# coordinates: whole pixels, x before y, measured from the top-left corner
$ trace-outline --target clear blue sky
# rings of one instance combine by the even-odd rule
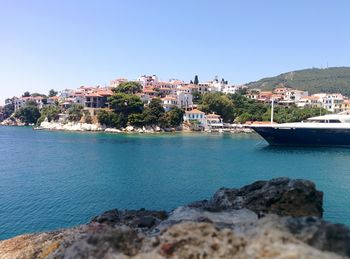
[[[242,83],[293,70],[312,67],[331,66],[350,66],[350,1],[294,0],[287,1],[258,0],[254,1],[194,0],[112,0],[108,1],[100,0],[0,0],[0,105],[6,97],[21,94],[25,91],[47,93],[49,89],[75,88],[84,85],[104,84],[115,78],[122,76],[133,79],[142,74],[157,74],[162,79],[176,78],[190,80],[198,73],[200,80],[209,80],[216,74],[233,83]]]

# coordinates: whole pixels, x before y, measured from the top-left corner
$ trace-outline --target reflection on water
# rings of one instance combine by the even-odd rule
[[[260,143],[256,146],[261,152],[266,152],[278,154],[282,153],[297,154],[321,154],[326,155],[324,154],[335,155],[350,156],[350,148],[334,147],[317,147],[287,146],[272,146],[267,144],[261,143]]]

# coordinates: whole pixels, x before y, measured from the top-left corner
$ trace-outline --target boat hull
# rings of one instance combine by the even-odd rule
[[[278,146],[323,146],[346,147],[350,147],[350,129],[321,128],[285,128],[273,127],[269,126],[263,127],[251,127],[271,145]]]

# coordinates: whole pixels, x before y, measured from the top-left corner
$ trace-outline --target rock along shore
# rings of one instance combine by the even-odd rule
[[[102,125],[98,124],[90,124],[78,122],[69,122],[65,123],[57,122],[49,122],[45,121],[40,124],[40,127],[34,129],[40,129],[62,131],[70,131],[91,132],[95,132],[118,133],[144,133],[148,134],[151,133],[174,132],[189,132],[180,128],[182,127],[176,128],[168,128],[164,129],[157,126],[148,126],[140,128],[136,127],[130,126],[120,129],[112,128],[108,128]],[[251,129],[240,127],[242,128],[234,128],[229,130],[217,131],[219,130],[207,131],[201,131],[206,133],[211,132],[220,132],[243,133],[252,133]]]
[[[92,219],[90,223],[72,228],[35,234],[23,235],[6,240],[0,242],[0,258],[348,258],[350,254],[350,229],[343,225],[327,222],[322,219],[323,210],[322,206],[323,198],[323,193],[317,190],[312,182],[305,180],[295,180],[287,178],[279,178],[268,181],[259,181],[238,189],[221,188],[208,200],[199,201],[177,208],[170,212],[161,211],[137,210],[121,210],[115,209],[104,213]]]

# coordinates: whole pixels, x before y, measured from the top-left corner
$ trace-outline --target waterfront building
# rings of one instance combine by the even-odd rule
[[[223,120],[220,115],[213,113],[211,114],[209,114],[205,115],[206,121],[205,128],[206,130],[217,129],[222,129],[224,125],[223,124]]]
[[[184,121],[189,121],[189,122],[193,121],[197,121],[203,128],[206,124],[206,122],[205,113],[197,109],[192,109],[194,110],[185,111],[183,118]]]

